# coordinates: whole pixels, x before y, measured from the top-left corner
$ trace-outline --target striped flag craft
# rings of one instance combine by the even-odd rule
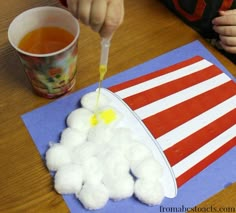
[[[205,168],[219,158],[236,145],[236,85],[234,81],[217,67],[213,64],[200,56],[196,56],[171,66],[142,76],[107,88],[111,92],[132,111],[135,116],[149,132],[157,146],[160,147],[167,159],[178,188]]]
[[[236,81],[223,65],[198,41],[194,41],[122,72],[118,74],[105,79],[103,83],[104,87],[100,91],[109,101],[109,107],[116,110],[119,120],[114,127],[126,127],[133,133],[132,138],[136,141],[144,144],[152,152],[153,156],[161,165],[163,169],[159,179],[163,189],[163,194],[165,198],[161,204],[167,208],[178,207],[193,207],[215,194],[234,181],[236,177],[235,169],[236,121]],[[66,127],[65,120],[71,112],[81,106],[79,102],[84,95],[97,90],[97,83],[32,111],[24,114],[22,118],[40,154],[44,158],[47,150],[49,141],[59,141],[59,132]],[[114,202],[109,200],[108,204],[98,212],[112,212],[116,213],[123,212],[160,212],[160,206],[150,207],[137,202],[135,196],[120,202]],[[71,213],[72,212],[87,212],[73,195],[62,195]],[[152,175],[149,169],[144,172]]]

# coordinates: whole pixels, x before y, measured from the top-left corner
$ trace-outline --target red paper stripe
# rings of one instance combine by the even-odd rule
[[[146,126],[155,138],[157,138],[184,123],[215,106],[231,97],[236,93],[233,80],[228,82],[208,91],[188,100],[181,103],[145,119],[143,121]]]
[[[180,91],[209,79],[217,75],[223,73],[218,68],[214,66],[211,66],[192,74],[178,79],[164,84],[150,89],[142,92],[123,99],[131,108],[131,109],[135,110],[146,105],[158,100],[166,97]]]
[[[203,58],[199,56],[196,56],[187,60],[160,70],[156,71],[153,72],[137,78],[127,81],[117,85],[115,85],[109,88],[112,92],[116,92],[124,89],[135,85],[146,81],[159,76],[172,72],[176,70],[192,64],[197,62],[203,60]]]
[[[214,152],[210,155],[208,156],[200,162],[184,173],[183,174],[176,178],[177,184],[178,187],[182,186],[185,183],[190,179],[196,175],[215,161],[232,148],[236,146],[236,139],[235,137],[232,139]],[[226,165],[224,166],[228,166],[230,165]],[[217,173],[216,174],[217,176]]]
[[[204,128],[189,136],[173,146],[164,151],[165,154],[171,166],[175,165],[176,164],[200,148],[228,129],[236,123],[236,110],[232,110],[232,111],[226,114],[220,118],[211,123]]]

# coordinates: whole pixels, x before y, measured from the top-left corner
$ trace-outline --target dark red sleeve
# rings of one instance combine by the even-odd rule
[[[66,7],[67,7],[67,0],[59,0],[62,5]]]

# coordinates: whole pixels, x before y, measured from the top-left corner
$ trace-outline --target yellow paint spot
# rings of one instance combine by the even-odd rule
[[[100,114],[101,119],[103,120],[105,124],[109,124],[116,119],[116,113],[115,111],[111,109],[107,109],[107,110],[102,111]]]
[[[106,109],[106,110],[99,112],[91,116],[90,120],[90,124],[93,126],[95,126],[100,122],[98,121],[103,121],[103,123],[108,124],[109,124],[115,120],[117,119],[117,115],[115,111],[112,109]]]
[[[95,114],[91,116],[90,120],[90,124],[93,126],[97,125],[98,124],[98,120],[96,114]]]

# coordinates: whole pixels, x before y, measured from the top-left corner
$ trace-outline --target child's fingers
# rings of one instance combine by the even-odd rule
[[[90,21],[90,17],[91,5],[92,0],[81,0],[79,1],[78,2],[78,17],[84,24],[89,25]]]
[[[106,0],[94,0],[92,3],[90,14],[90,25],[92,29],[96,32],[99,32],[101,29],[105,21],[106,15],[108,8],[108,4]]]
[[[67,0],[68,10],[76,17],[78,17],[77,11],[78,13],[77,8],[77,1],[75,0]]]
[[[222,42],[220,42],[221,45],[223,49],[227,52],[231,53],[236,54],[236,46],[232,46],[225,44]]]
[[[105,20],[103,25],[100,31],[100,35],[103,37],[110,37],[116,29],[120,26],[123,21],[124,15],[124,7],[123,0],[113,0],[108,6]]]
[[[219,11],[220,16],[221,15],[236,15],[236,9],[231,9],[233,10]]]
[[[212,20],[212,24],[217,25],[231,26],[236,25],[236,15],[230,14],[232,15],[225,15],[217,17]]]
[[[227,46],[235,46],[236,48],[236,37],[226,36],[220,36],[222,35],[219,36],[222,43]]]
[[[68,8],[75,17],[79,18],[81,22],[85,24],[90,26],[94,31],[99,32],[102,37],[110,37],[118,27],[119,27],[123,20],[124,14],[124,4],[123,0],[67,0]]]
[[[236,52],[236,9],[233,10],[223,11],[218,12],[220,16],[213,19],[212,22],[214,31],[218,33],[219,35],[221,47],[227,52],[235,54]]]
[[[214,31],[221,35],[230,36],[236,36],[236,26],[226,26],[217,25],[213,26]]]

